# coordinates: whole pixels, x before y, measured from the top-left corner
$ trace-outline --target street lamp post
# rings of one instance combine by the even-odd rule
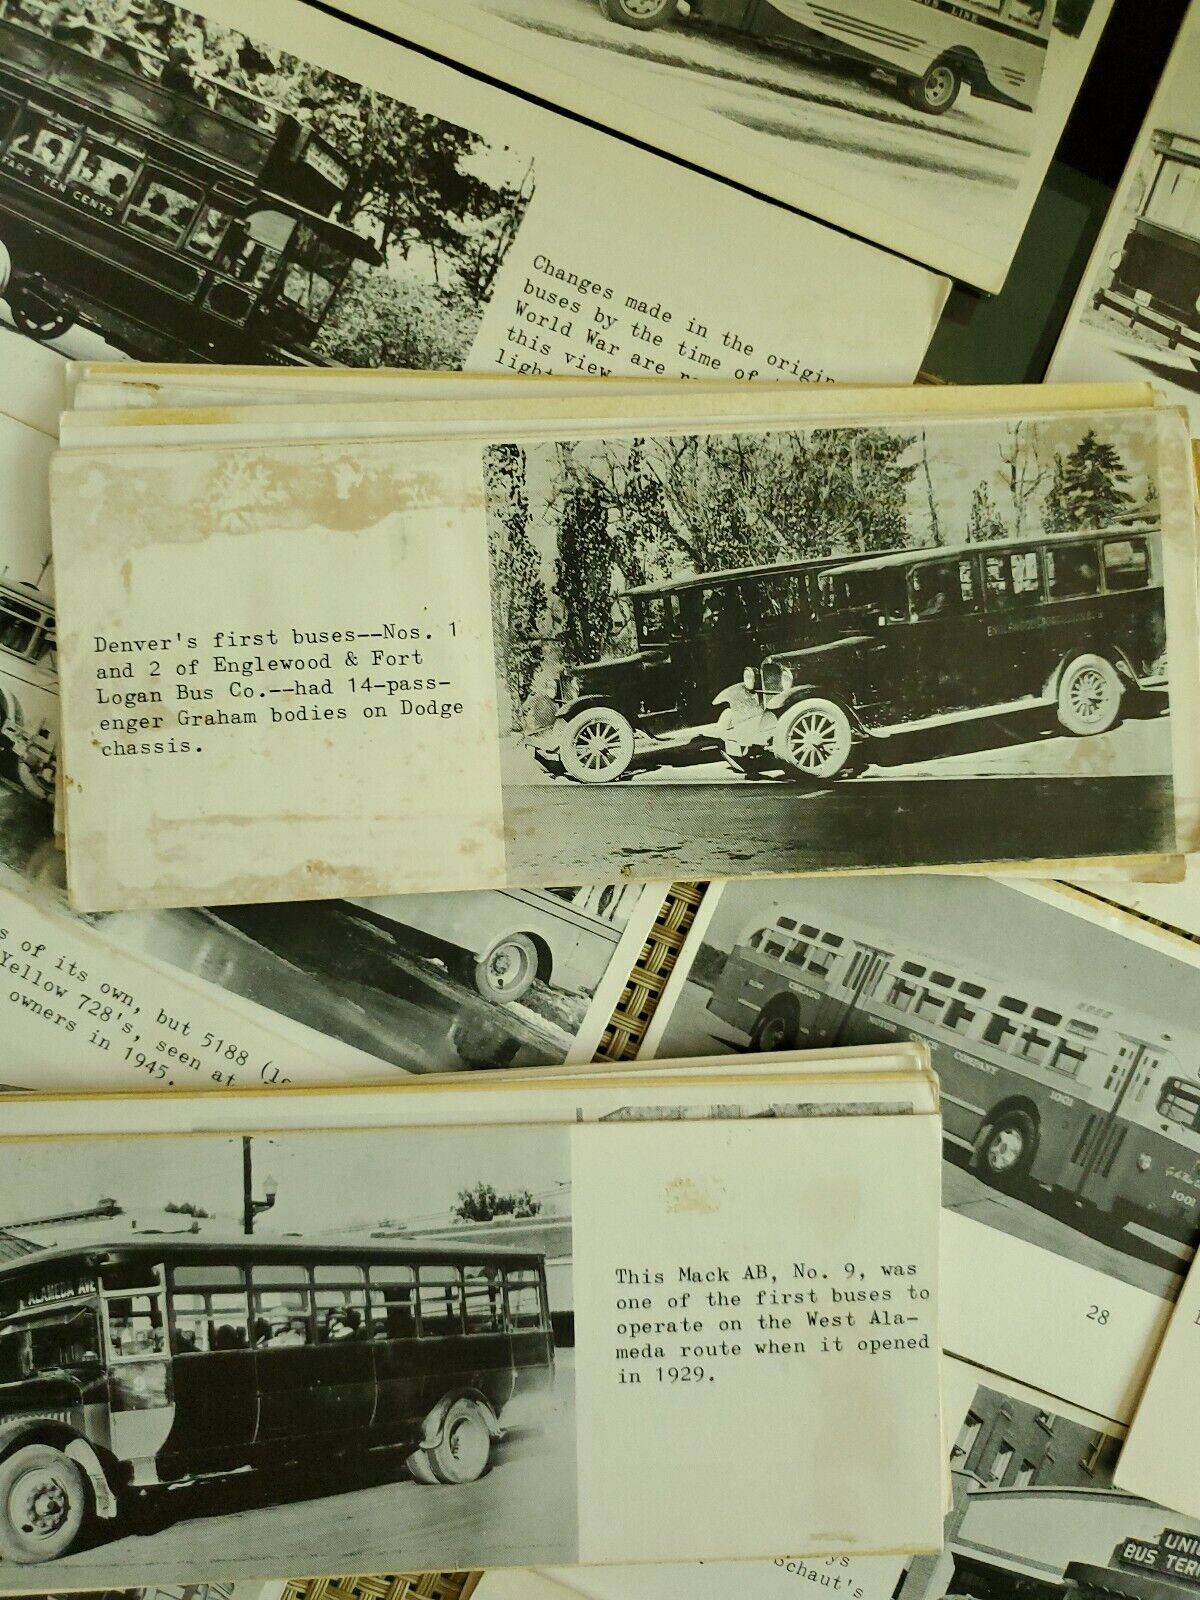
[[[262,1199],[254,1199],[253,1194],[252,1157],[252,1138],[242,1137],[243,1157],[243,1230],[246,1235],[252,1235],[256,1216],[274,1206],[278,1188],[276,1181],[269,1175],[264,1181]]]

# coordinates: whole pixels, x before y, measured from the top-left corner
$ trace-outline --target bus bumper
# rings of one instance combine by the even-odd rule
[[[1185,348],[1200,354],[1200,331],[1189,328],[1176,317],[1156,309],[1152,301],[1148,303],[1110,286],[1095,293],[1093,304],[1098,309],[1104,308],[1117,312],[1132,325],[1160,335],[1164,340],[1168,349]]]

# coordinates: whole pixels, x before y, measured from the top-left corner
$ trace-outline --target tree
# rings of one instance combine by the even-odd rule
[[[534,1197],[528,1188],[508,1194],[499,1194],[492,1184],[480,1180],[471,1188],[459,1191],[452,1213],[457,1220],[469,1222],[488,1222],[498,1217],[531,1218],[537,1216],[542,1210],[541,1202]]]
[[[517,445],[504,444],[491,447],[484,453],[484,479],[487,496],[487,524],[492,573],[491,593],[493,629],[498,671],[508,691],[513,713],[528,698],[546,649],[540,630],[548,605],[547,589],[541,574],[541,561],[529,533],[530,518],[524,451]]]
[[[986,480],[982,480],[973,492],[966,533],[967,541],[973,543],[1005,538],[1008,531],[996,507]]]
[[[164,1211],[170,1214],[186,1215],[196,1219],[202,1219],[210,1217],[210,1212],[202,1206],[189,1201],[183,1202],[168,1202],[164,1207]]]
[[[1019,422],[1007,427],[1005,441],[999,451],[1012,508],[1012,537],[1021,538],[1029,531],[1028,524],[1036,497],[1051,474],[1051,470],[1041,461],[1036,426]]]
[[[576,664],[596,659],[610,647],[615,633],[613,572],[614,554],[609,531],[609,503],[594,477],[579,468],[569,443],[555,446],[559,478],[556,496],[558,533],[554,588],[561,614],[557,629],[564,661]]]
[[[1056,532],[1102,526],[1130,507],[1134,499],[1125,486],[1130,482],[1130,474],[1115,446],[1100,439],[1094,429],[1089,429],[1063,462],[1058,457],[1045,509],[1046,525]]]

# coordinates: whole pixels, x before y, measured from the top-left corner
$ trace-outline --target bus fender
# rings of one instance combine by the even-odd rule
[[[623,707],[616,698],[595,694],[588,694],[575,697],[559,706],[556,713],[556,727],[560,729],[568,721],[582,711],[603,707],[609,708],[623,717],[636,729],[642,727],[638,714]]]
[[[868,730],[864,727],[858,712],[849,699],[838,691],[820,683],[797,683],[788,690],[772,696],[766,706],[776,719],[799,702],[814,698],[826,700],[837,706],[846,716],[852,728],[857,732],[866,734]]]
[[[110,1485],[101,1462],[92,1446],[85,1439],[75,1438],[64,1448],[64,1454],[76,1463],[86,1475],[91,1486],[96,1515],[104,1520],[117,1517],[118,1507],[117,1497]]]
[[[21,1419],[0,1431],[0,1459],[27,1445],[44,1444],[60,1450],[84,1472],[91,1486],[96,1514],[103,1519],[112,1519],[118,1514],[117,1498],[111,1486],[99,1457],[90,1443],[72,1432],[63,1424],[47,1419]]]
[[[12,272],[13,266],[11,254],[4,242],[0,239],[0,296],[2,296],[9,286],[12,278]]]
[[[493,1440],[499,1440],[504,1433],[492,1405],[480,1391],[468,1388],[448,1392],[436,1404],[426,1418],[423,1427],[422,1437],[416,1449],[431,1450],[440,1445],[446,1416],[451,1406],[460,1399],[469,1399],[477,1405]]]

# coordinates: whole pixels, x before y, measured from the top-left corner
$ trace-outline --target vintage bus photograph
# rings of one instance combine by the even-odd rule
[[[532,163],[516,151],[492,148],[472,133],[162,0],[0,0],[0,319],[14,331],[74,358],[461,368],[534,189]]]
[[[875,1043],[911,1038],[928,1043],[941,1086],[944,1144],[944,1207],[1152,1294],[1172,1298],[1200,1232],[1200,966],[1192,946],[1168,934],[1158,943],[1136,919],[1114,912],[1119,927],[1083,914],[1097,903],[1071,890],[1050,901],[1001,883],[950,876],[734,883],[710,889],[663,1006],[651,1048],[657,1058]]]
[[[924,429],[861,427],[488,446],[485,461],[502,762],[512,870],[557,868],[567,882],[587,878],[595,829],[616,840],[640,825],[635,790],[654,788],[663,835],[642,845],[646,860],[688,877],[679,839],[722,823],[759,872],[839,863],[876,866],[992,858],[981,820],[1063,826],[1064,854],[1133,853],[1166,841],[1173,829],[1171,692],[1160,474],[1153,424],[1130,412],[1099,426],[1067,419],[941,423]],[[916,813],[907,839],[890,824],[896,810]],[[1052,804],[1070,790],[1073,810]]]
[[[1195,94],[1196,75],[1200,68],[1200,12],[1187,11],[1148,117],[1113,202],[1053,360],[1049,377],[1058,380],[1151,379],[1189,410],[1194,429],[1200,425],[1200,117]]]
[[[414,1570],[576,1558],[570,1157],[564,1128],[493,1127],[409,1132],[163,1138],[140,1146],[136,1162],[120,1139],[83,1142],[64,1171],[61,1146],[36,1140],[6,1155],[0,1182],[0,1588],[26,1590],[41,1572],[68,1588],[139,1585],[166,1573],[190,1582],[217,1568],[234,1579],[394,1566],[398,1550]]]
[[[1198,1584],[1186,1571],[1187,1560],[1200,1550],[1200,1526],[1179,1514],[1130,1495],[1112,1486],[1122,1440],[1101,1418],[1061,1408],[1055,1400],[1015,1385],[1002,1387],[990,1376],[977,1387],[960,1421],[950,1454],[953,1503],[945,1524],[945,1546],[938,1555],[914,1557],[894,1590],[894,1600],[1118,1600],[1194,1600]],[[949,1363],[956,1395],[974,1369]]]
[[[1110,0],[844,0],[525,0],[406,1],[407,16],[396,18],[370,0],[341,0],[341,9],[472,66],[497,73],[546,98],[822,216],[990,289],[999,288],[1043,172],[1061,132],[1110,9]]]

